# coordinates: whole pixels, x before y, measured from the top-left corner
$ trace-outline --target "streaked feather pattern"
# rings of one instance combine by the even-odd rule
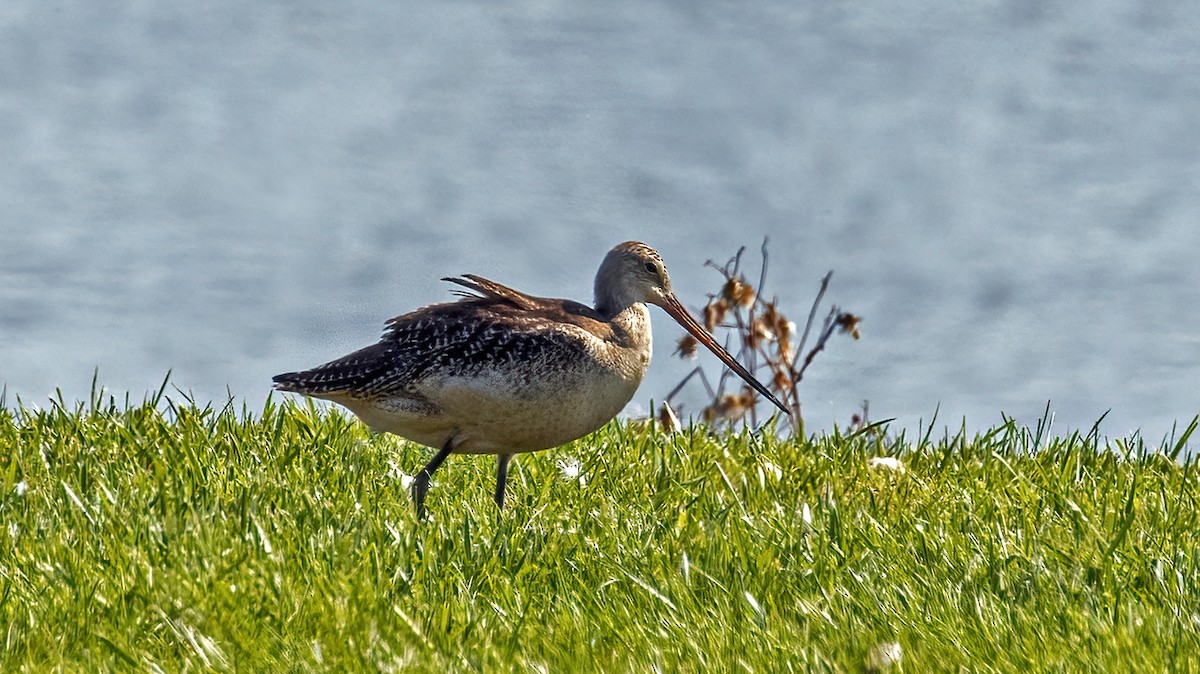
[[[482,368],[514,368],[536,362],[543,368],[583,360],[588,331],[599,341],[612,336],[612,331],[589,306],[564,300],[535,298],[480,276],[468,275],[444,279],[474,291],[456,302],[433,305],[389,320],[380,342],[309,370],[278,375],[273,379],[280,390],[321,396],[340,392],[356,398],[389,395],[420,395],[415,384],[431,376],[447,373],[466,377]]]

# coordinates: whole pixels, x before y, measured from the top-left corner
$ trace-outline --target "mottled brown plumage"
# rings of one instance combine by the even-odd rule
[[[380,342],[307,371],[276,375],[277,389],[330,400],[348,408],[374,429],[389,432],[441,450],[418,475],[413,488],[419,512],[422,508],[430,476],[450,453],[488,453],[498,455],[497,503],[502,506],[508,462],[513,454],[558,446],[592,432],[616,415],[633,396],[650,360],[651,336],[647,302],[662,307],[749,383],[786,412],[786,408],[712,339],[674,298],[663,260],[647,245],[629,241],[609,251],[596,277],[595,309],[569,300],[535,297],[473,274],[444,279],[466,288],[457,302],[429,306],[389,320]]]

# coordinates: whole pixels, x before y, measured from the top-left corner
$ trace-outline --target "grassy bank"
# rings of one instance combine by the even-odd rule
[[[429,452],[390,437],[373,436],[340,414],[286,404],[249,415],[161,402],[0,413],[0,671],[554,671],[864,671],[881,646],[899,644],[902,671],[1200,671],[1200,543],[1196,465],[1120,443],[1106,447],[1089,437],[1042,438],[1010,424],[973,438],[895,438],[873,432],[800,441],[688,431],[673,437],[617,423],[565,448],[519,458],[509,479],[510,508],[499,514],[491,501],[494,461],[484,457],[452,457],[437,475],[428,501],[430,520],[415,522],[405,484]],[[897,457],[904,471],[869,459]]]

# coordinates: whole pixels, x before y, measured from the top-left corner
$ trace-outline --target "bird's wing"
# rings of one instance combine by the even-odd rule
[[[586,348],[585,341],[591,338],[579,320],[596,322],[586,317],[563,323],[560,314],[525,294],[517,294],[534,303],[531,310],[522,309],[507,298],[493,297],[489,296],[427,307],[389,320],[383,337],[378,343],[307,371],[276,376],[275,381],[282,390],[319,395],[343,393],[356,397],[399,395],[419,396],[417,384],[428,377],[443,374],[467,375],[485,368],[513,371],[523,362],[578,358]]]

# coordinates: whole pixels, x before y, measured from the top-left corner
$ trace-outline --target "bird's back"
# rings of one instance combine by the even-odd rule
[[[538,361],[551,368],[558,361],[585,359],[589,341],[604,342],[613,332],[589,307],[565,300],[535,298],[476,276],[463,284],[485,294],[467,295],[459,301],[429,306],[389,320],[380,342],[309,370],[276,375],[277,389],[320,397],[336,394],[364,397],[411,393],[414,384],[432,376],[451,374],[465,375],[483,369],[508,369],[526,367]]]

